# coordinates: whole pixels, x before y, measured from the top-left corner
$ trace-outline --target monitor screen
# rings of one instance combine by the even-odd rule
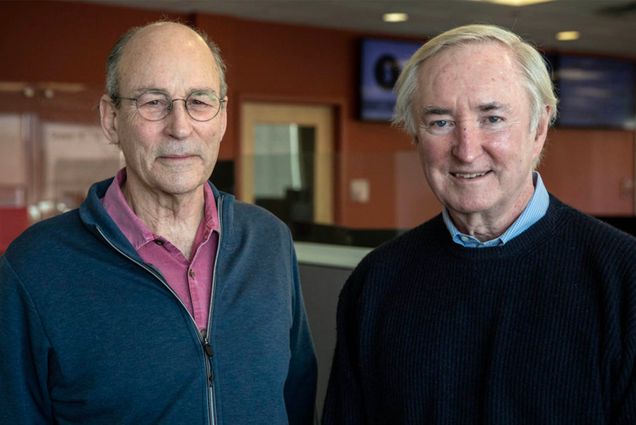
[[[361,42],[360,79],[360,115],[361,120],[378,121],[390,121],[392,117],[395,103],[395,96],[392,89],[404,65],[410,57],[421,45],[421,43],[395,40],[365,39]]]
[[[635,102],[636,92],[635,77],[636,67],[633,62],[623,61],[616,59],[569,55],[560,55],[557,59],[555,75],[558,95],[560,100],[559,104],[558,125],[578,127],[619,128],[631,129],[635,128],[636,112]]]

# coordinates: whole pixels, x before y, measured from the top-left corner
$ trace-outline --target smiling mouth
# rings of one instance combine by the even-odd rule
[[[490,173],[490,171],[486,171],[488,172],[471,173],[467,173],[453,172],[449,173],[454,177],[460,179],[470,180],[485,176],[486,175]]]

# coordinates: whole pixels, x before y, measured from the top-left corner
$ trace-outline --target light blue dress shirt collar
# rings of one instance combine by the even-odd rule
[[[483,248],[487,247],[500,246],[506,243],[522,233],[542,218],[547,211],[549,204],[549,195],[538,172],[533,173],[533,181],[535,188],[533,195],[528,204],[522,213],[518,218],[503,234],[496,238],[488,241],[482,242],[472,236],[461,233],[453,223],[446,208],[442,211],[443,220],[452,237],[453,242],[468,248]]]

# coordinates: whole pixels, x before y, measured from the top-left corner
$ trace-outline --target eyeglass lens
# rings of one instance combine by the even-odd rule
[[[186,110],[193,119],[199,121],[206,121],[210,120],[216,116],[220,110],[221,102],[213,93],[203,92],[193,92],[184,99],[172,99],[165,94],[161,93],[148,92],[139,96],[136,101],[138,111],[143,118],[153,121],[157,121],[163,119],[169,114],[173,107],[173,102],[181,100],[184,101]]]

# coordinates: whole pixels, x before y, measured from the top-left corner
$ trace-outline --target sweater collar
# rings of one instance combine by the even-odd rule
[[[103,205],[102,200],[106,193],[114,178],[110,178],[94,184],[90,188],[86,198],[79,208],[79,214],[82,221],[93,233],[101,235],[127,255],[137,260],[141,261],[136,251],[109,215]],[[234,196],[220,191],[209,181],[209,184],[217,204],[220,224],[223,235],[224,243],[230,242],[233,236],[232,231],[233,210],[232,205],[234,201]]]

